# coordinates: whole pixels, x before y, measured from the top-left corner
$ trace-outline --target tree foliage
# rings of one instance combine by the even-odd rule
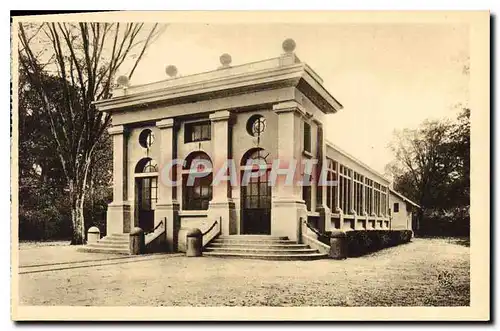
[[[470,184],[470,109],[463,109],[455,122],[445,121],[426,121],[417,129],[406,129],[395,133],[395,137],[391,146],[396,160],[388,165],[387,170],[394,176],[394,188],[411,199],[419,203],[422,208],[417,215],[422,225],[420,230],[429,234],[454,234],[467,235],[469,230]]]
[[[110,115],[99,112],[93,104],[94,101],[111,97],[111,92],[116,74],[126,59],[136,56],[135,61],[128,75],[131,77],[148,47],[161,30],[157,24],[147,27],[143,24],[99,23],[75,23],[53,22],[37,24],[29,23],[19,23],[18,32],[20,43],[18,48],[20,68],[29,84],[29,89],[35,93],[30,97],[37,98],[38,115],[44,119],[43,130],[36,134],[43,135],[42,139],[51,139],[45,146],[48,150],[40,150],[37,157],[49,156],[50,161],[58,160],[60,174],[65,183],[70,208],[73,231],[72,244],[84,243],[84,204],[89,188],[89,176],[97,176],[95,168],[101,157],[97,151],[102,150],[106,140],[106,130],[110,122]],[[25,160],[29,163],[34,160]]]

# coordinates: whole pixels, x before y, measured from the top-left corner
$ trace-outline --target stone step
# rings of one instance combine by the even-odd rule
[[[129,234],[127,233],[123,233],[125,234],[111,234],[107,236],[106,237],[106,238],[121,239],[127,239],[129,238]]]
[[[104,237],[99,240],[99,242],[114,243],[128,244],[130,240],[129,239],[129,238],[124,239],[108,237]]]
[[[280,249],[280,248],[284,249],[291,248],[296,249],[305,248],[309,248],[309,246],[305,244],[289,243],[259,243],[255,242],[235,243],[213,242],[208,246],[213,247],[227,247],[236,248],[240,247],[257,248],[273,248]]]
[[[296,243],[298,242],[289,240],[281,239],[256,239],[258,238],[252,239],[239,239],[233,238],[229,239],[223,238],[217,238],[213,240],[213,243],[217,243],[238,244],[251,244],[255,243],[278,244],[298,244]]]
[[[93,244],[89,244],[78,248],[77,251],[82,252],[98,253],[117,254],[126,255],[130,255],[130,253],[129,248],[116,248],[110,247],[94,246]]]
[[[222,235],[217,238],[222,239],[229,239],[248,240],[286,240],[290,239],[286,236],[281,236],[261,235]]]
[[[94,248],[102,248],[121,249],[129,249],[129,245],[128,244],[126,245],[121,244],[117,245],[112,245],[105,243],[101,243],[97,242],[99,243],[91,243],[86,245],[86,246]]]
[[[92,245],[110,247],[129,247],[129,242],[108,241],[105,241],[101,240],[96,243],[88,243],[88,245]]]
[[[318,253],[317,249],[307,248],[292,249],[288,248],[263,248],[241,247],[216,247],[210,246],[205,249],[206,252],[213,252],[236,253],[248,253],[271,254],[287,254],[294,255],[299,254]]]
[[[253,253],[239,253],[211,252],[204,252],[203,255],[206,256],[222,258],[237,258],[252,259],[275,260],[285,261],[302,260],[315,260],[320,259],[327,258],[327,254],[317,253],[291,254],[275,254]]]

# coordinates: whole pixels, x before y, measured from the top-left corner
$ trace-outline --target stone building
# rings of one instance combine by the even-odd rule
[[[284,53],[277,57],[257,62],[232,66],[229,54],[221,55],[221,66],[213,71],[178,77],[174,66],[167,67],[168,79],[150,84],[127,86],[126,82],[115,90],[111,99],[96,102],[97,109],[112,114],[112,126],[109,131],[113,140],[113,202],[108,206],[107,221],[107,235],[126,234],[138,226],[148,233],[162,233],[165,248],[170,251],[184,250],[186,229],[194,228],[208,232],[216,220],[218,225],[213,235],[204,238],[204,244],[219,234],[223,236],[238,235],[268,235],[300,242],[303,220],[319,232],[335,229],[350,230],[390,229],[397,223],[398,228],[411,229],[411,222],[404,222],[394,216],[398,211],[389,212],[391,204],[408,202],[403,196],[389,189],[389,182],[385,177],[326,140],[324,123],[326,116],[332,116],[343,107],[325,88],[321,77],[294,54],[294,41],[288,40],[283,43]],[[338,181],[338,185],[323,185],[314,182],[311,186],[289,185],[278,179],[274,185],[268,185],[273,161],[286,162],[296,160],[299,164],[310,159],[318,160],[317,168],[325,169],[329,180]],[[216,170],[227,160],[234,160],[238,176],[248,165],[248,160],[262,159],[268,168],[263,176],[251,179],[247,186],[233,185],[226,180],[212,186]],[[205,167],[206,176],[196,179],[193,185],[187,185],[189,173],[200,170],[192,167],[193,161],[206,160],[212,167]],[[184,165],[166,170],[162,168],[176,159],[184,160]],[[170,176],[177,181],[177,185],[165,186],[162,176]]]

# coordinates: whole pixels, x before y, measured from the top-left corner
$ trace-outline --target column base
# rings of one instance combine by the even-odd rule
[[[129,233],[131,229],[131,204],[127,201],[122,202],[112,202],[108,204],[106,226],[106,231],[107,235],[116,234]]]
[[[209,224],[216,220],[220,222],[221,232],[224,235],[228,235],[237,234],[238,229],[237,222],[237,218],[235,206],[234,202],[231,200],[227,200],[223,201],[210,201],[207,215]]]
[[[277,198],[272,200],[271,219],[271,234],[274,236],[287,236],[290,240],[299,241],[300,231],[300,219],[307,221],[307,207],[303,200],[299,200],[292,198],[289,199],[285,198]]]
[[[165,243],[165,247],[168,252],[176,252],[178,247],[178,235],[180,228],[179,205],[176,201],[169,203],[157,203],[155,211],[155,228],[161,221],[165,222],[165,235],[164,239]]]

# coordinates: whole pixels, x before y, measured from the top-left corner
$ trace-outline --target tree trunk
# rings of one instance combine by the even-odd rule
[[[423,232],[422,225],[423,227],[423,212],[422,207],[421,207],[417,209],[416,218],[416,232],[414,229],[414,233],[417,235],[415,236],[422,236]]]
[[[77,189],[73,183],[74,182],[70,182],[70,186],[71,208],[71,215],[73,231],[71,245],[81,245],[86,243],[85,236],[84,207],[85,188]]]

